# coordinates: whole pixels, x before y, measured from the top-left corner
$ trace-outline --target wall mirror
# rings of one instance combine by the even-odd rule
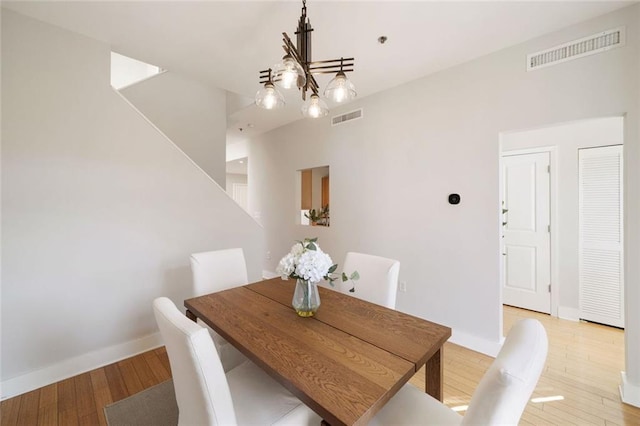
[[[330,189],[329,166],[323,166],[298,171],[300,176],[300,223],[303,225],[318,226],[330,226]]]

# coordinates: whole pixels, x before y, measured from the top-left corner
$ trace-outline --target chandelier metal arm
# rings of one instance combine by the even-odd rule
[[[309,63],[312,64],[320,64],[327,63],[338,62],[344,65],[345,66],[353,66],[353,64],[354,58],[341,58],[337,59],[328,60],[320,61],[314,61]],[[344,62],[348,62],[349,63],[344,63]],[[336,65],[339,66],[339,64]]]
[[[259,71],[259,80],[260,84],[264,84],[270,81],[272,81],[271,74],[272,69],[270,68],[268,69]]]
[[[310,65],[309,70],[312,74],[329,73],[334,73],[342,71],[343,72],[352,72],[354,68],[349,68],[345,69],[341,66],[331,65],[327,65],[329,66],[311,66]]]
[[[283,44],[284,42],[283,48],[287,54],[289,54],[304,68],[305,64],[307,63],[305,58],[302,57],[297,48],[292,42],[288,35],[283,32]]]

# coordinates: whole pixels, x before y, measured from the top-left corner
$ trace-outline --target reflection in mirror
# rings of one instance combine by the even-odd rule
[[[301,224],[315,226],[330,226],[330,195],[329,190],[330,186],[329,179],[329,166],[324,166],[299,171],[300,175],[301,189],[301,199],[300,212]]]

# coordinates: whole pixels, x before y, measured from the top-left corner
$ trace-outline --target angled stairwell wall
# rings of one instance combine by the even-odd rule
[[[3,9],[2,14],[2,222],[1,357],[2,399],[86,371],[160,344],[150,304],[154,298],[166,294],[180,306],[190,294],[189,253],[227,247],[243,247],[247,259],[250,279],[259,280],[264,243],[263,230],[206,174],[108,85],[110,47],[102,43]]]
[[[169,71],[167,71],[119,90],[125,97],[177,145],[217,183],[224,188],[226,183],[226,160],[225,156],[226,134],[226,94],[224,90],[208,87]]]

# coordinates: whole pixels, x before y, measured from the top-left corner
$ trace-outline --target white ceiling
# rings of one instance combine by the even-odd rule
[[[491,1],[342,1],[308,0],[307,13],[313,27],[313,61],[355,56],[355,71],[349,75],[361,97],[398,85],[634,3],[636,1]],[[233,92],[249,103],[259,88],[258,71],[268,68],[282,58],[281,33],[286,32],[293,38],[301,8],[301,1],[236,1],[38,1],[2,2],[2,6],[108,43],[114,51],[196,79],[204,83]],[[288,107],[278,111],[263,111],[251,105],[229,115],[229,142],[269,130],[299,118],[300,94],[292,92],[286,95]],[[376,41],[381,34],[387,36],[388,40],[383,46]],[[323,88],[330,77],[320,76],[318,82]]]
[[[248,157],[238,159],[227,161],[226,166],[226,173],[237,174],[247,175],[248,165]]]

